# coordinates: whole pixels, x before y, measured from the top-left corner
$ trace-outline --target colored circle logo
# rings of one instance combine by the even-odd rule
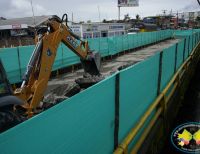
[[[174,147],[182,152],[187,153],[200,153],[200,123],[192,122],[191,123],[187,123],[180,125],[174,129],[174,130],[171,135],[171,141]]]

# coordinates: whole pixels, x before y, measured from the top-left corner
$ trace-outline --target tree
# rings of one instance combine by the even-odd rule
[[[106,19],[102,19],[104,20],[101,22],[106,23],[107,22]]]
[[[136,15],[136,20],[139,21],[141,19],[139,14]]]
[[[125,14],[124,17],[124,21],[129,21],[130,19],[129,14]]]
[[[88,20],[87,23],[91,23],[91,20]]]
[[[195,20],[196,20],[198,28],[199,26],[200,28],[200,16],[197,16]]]
[[[2,17],[0,17],[0,20],[6,20],[6,18]]]
[[[196,19],[197,22],[200,22],[200,16],[197,16]]]

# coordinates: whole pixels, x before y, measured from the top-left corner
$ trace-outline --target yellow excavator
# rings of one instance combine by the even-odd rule
[[[78,36],[73,33],[67,24],[67,14],[64,14],[61,20],[58,16],[53,16],[46,22],[46,26],[39,30],[38,29],[39,34],[37,34],[37,40],[35,48],[30,59],[20,88],[16,89],[13,93],[6,76],[3,66],[0,62],[0,98],[0,130],[2,125],[6,125],[6,121],[11,117],[18,118],[15,116],[15,112],[11,111],[18,109],[15,107],[19,106],[25,110],[24,114],[28,117],[32,117],[36,111],[36,109],[39,105],[44,95],[52,69],[53,64],[56,56],[58,46],[62,42],[78,56],[79,56],[83,67],[85,72],[93,76],[97,76],[100,75],[100,60],[101,58],[99,53],[90,51],[87,41],[81,40]],[[2,117],[6,114],[11,114],[6,120],[5,117],[2,123]],[[14,122],[14,119],[10,120]]]

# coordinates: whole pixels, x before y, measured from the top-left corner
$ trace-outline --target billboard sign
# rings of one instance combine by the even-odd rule
[[[118,7],[130,7],[139,6],[139,0],[118,0]]]
[[[12,29],[21,29],[21,24],[13,24],[12,27]]]

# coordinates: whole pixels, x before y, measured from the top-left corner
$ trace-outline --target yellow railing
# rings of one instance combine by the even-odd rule
[[[162,112],[165,112],[168,103],[170,99],[173,95],[177,87],[180,86],[182,77],[184,76],[191,64],[196,62],[199,60],[198,49],[200,45],[200,43],[198,43],[196,47],[193,50],[190,55],[186,60],[181,66],[172,78],[165,88],[151,105],[144,114],[136,125],[129,133],[122,142],[117,148],[114,152],[114,154],[127,154],[128,152],[128,147],[131,142],[135,137],[139,131],[144,125],[147,119],[152,113],[152,111],[156,109],[157,110],[148,125],[143,132],[143,133],[133,148],[131,152],[132,154],[137,153],[137,152],[141,146],[147,136],[151,130],[151,129]]]

